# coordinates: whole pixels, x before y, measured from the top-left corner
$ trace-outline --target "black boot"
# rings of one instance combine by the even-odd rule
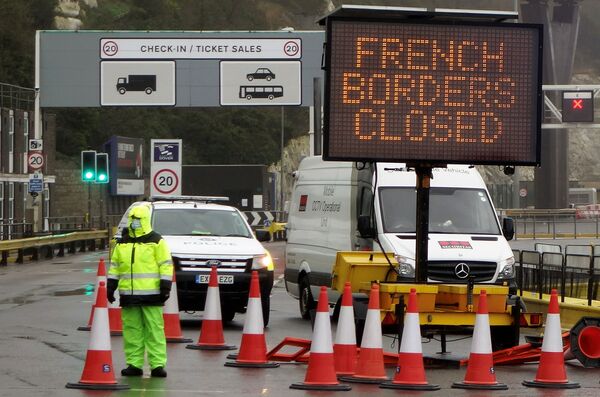
[[[134,366],[130,365],[129,366],[121,371],[121,375],[124,376],[142,376],[143,374],[143,370]]]
[[[163,367],[157,367],[153,369],[152,368],[151,375],[153,377],[167,377],[167,373]]]

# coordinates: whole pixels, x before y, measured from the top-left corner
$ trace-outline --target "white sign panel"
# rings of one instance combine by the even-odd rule
[[[176,102],[175,85],[175,61],[137,62],[116,61],[118,62],[105,61],[101,63],[100,101],[102,106],[174,106]]]
[[[222,61],[220,65],[220,105],[300,105],[302,97],[301,92],[301,61],[272,61],[256,62],[252,61],[244,62]]]
[[[272,38],[253,38],[249,39],[241,38],[237,39],[201,38],[194,39],[168,38],[129,39],[125,38],[103,38],[100,43],[100,59],[300,59],[302,54],[301,47],[301,39],[297,38],[286,39]]]
[[[42,151],[43,149],[43,140],[41,139],[29,139],[29,143],[28,148],[29,151]]]
[[[181,175],[182,153],[182,139],[151,139],[151,196],[167,196],[171,195],[176,196],[181,195]]]
[[[116,195],[144,195],[144,179],[117,179],[116,186]]]

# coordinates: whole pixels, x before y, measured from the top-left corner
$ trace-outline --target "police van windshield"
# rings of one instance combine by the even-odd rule
[[[429,233],[467,234],[501,234],[496,220],[496,216],[486,191],[482,189],[448,188],[432,188],[430,190],[429,221]],[[416,211],[416,188],[381,187],[379,191],[380,203],[382,210],[384,232],[389,233],[416,233]]]
[[[219,236],[240,237],[251,238],[252,235],[241,216],[238,212],[230,211],[190,208],[168,209],[157,209],[155,208],[153,212],[153,229],[162,235],[176,235]]]

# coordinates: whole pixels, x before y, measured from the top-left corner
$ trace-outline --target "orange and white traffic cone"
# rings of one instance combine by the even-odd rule
[[[406,312],[404,318],[404,325],[395,376],[391,382],[385,382],[379,385],[382,388],[412,390],[440,390],[439,385],[429,384],[426,379],[423,360],[421,340],[420,323],[418,309],[416,289],[411,288]]]
[[[308,367],[304,382],[291,384],[290,389],[312,390],[345,391],[352,390],[349,385],[340,384],[336,376],[329,313],[328,307],[327,288],[322,285],[318,302],[308,363]]]
[[[470,355],[468,362],[467,371],[463,382],[454,382],[451,388],[476,389],[503,390],[508,389],[507,385],[497,382],[493,365],[493,360],[489,319],[487,300],[487,295],[485,290],[481,290],[478,305],[476,316]]]
[[[185,348],[199,350],[233,350],[238,348],[232,345],[226,345],[224,339],[221,311],[217,268],[212,265],[208,285],[203,318],[200,335],[197,344],[187,345]]]
[[[121,312],[119,292],[117,290],[114,295],[115,299],[113,303],[108,302],[108,308],[110,331],[111,336],[118,336],[122,335],[122,329],[123,331]]]
[[[179,312],[177,290],[175,274],[173,271],[171,291],[169,297],[165,303],[163,311],[164,327],[164,331],[167,343],[188,343],[192,342],[192,339],[184,338],[181,328]]]
[[[235,362],[226,362],[224,366],[234,367],[257,368],[270,368],[279,367],[279,363],[267,362],[267,354],[266,341],[264,333],[264,327],[258,272],[253,270],[251,279],[249,296],[240,349]]]
[[[564,354],[562,340],[562,333],[557,292],[556,289],[552,289],[541,350],[540,361],[535,380],[530,381],[523,381],[522,384],[529,387],[552,388],[559,388],[563,389],[570,388],[580,388],[579,383],[569,382],[566,375],[566,371],[564,363]]]
[[[346,282],[344,288],[336,332],[335,342],[333,346],[336,372],[337,376],[344,375],[351,375],[355,373],[357,362],[357,353],[356,338],[351,286],[350,282]]]
[[[101,281],[99,285],[95,307],[95,313],[92,325],[90,340],[83,371],[80,381],[76,383],[67,383],[66,388],[101,390],[120,390],[129,389],[129,385],[118,384],[115,379],[112,358],[107,301],[105,282]]]
[[[364,330],[359,353],[356,370],[353,375],[340,377],[340,380],[345,381],[359,383],[381,383],[389,379],[385,371],[384,364],[384,357],[382,345],[382,334],[379,299],[379,284],[372,284]]]
[[[104,258],[101,258],[99,262],[97,271],[96,282],[94,288],[94,293],[92,299],[92,305],[87,325],[76,328],[81,331],[90,331],[91,329],[94,314],[95,304],[96,300],[100,282],[106,283],[107,279],[106,267],[105,265]]]

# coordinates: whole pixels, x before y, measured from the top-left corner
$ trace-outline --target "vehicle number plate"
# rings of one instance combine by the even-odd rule
[[[233,275],[220,275],[219,274],[218,279],[219,284],[232,284],[234,283],[234,279]],[[202,274],[196,276],[196,283],[201,284],[208,284],[209,282],[209,274]]]

